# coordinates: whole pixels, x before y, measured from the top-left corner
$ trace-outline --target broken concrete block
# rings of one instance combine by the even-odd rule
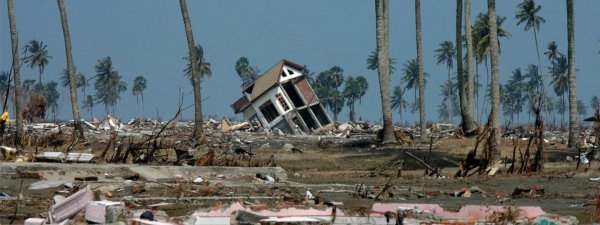
[[[41,225],[45,224],[46,220],[47,219],[41,218],[29,218],[24,221],[24,225]]]
[[[286,143],[282,146],[282,150],[286,151],[290,151],[293,147],[294,149],[294,145],[287,143]]]
[[[87,203],[93,200],[93,193],[88,185],[87,187],[81,190],[70,196],[64,200],[52,206],[51,207],[49,213],[49,217],[52,223],[60,222],[74,215],[86,206]]]
[[[88,203],[86,206],[85,215],[85,219],[90,222],[98,223],[103,224],[110,223],[114,223],[124,218],[124,202],[102,201],[93,201]]]
[[[63,162],[65,158],[66,157],[64,153],[60,152],[44,152],[36,156],[36,160],[47,161],[59,162]]]
[[[66,158],[67,161],[70,162],[88,162],[92,161],[95,156],[94,154],[88,153],[69,153]]]

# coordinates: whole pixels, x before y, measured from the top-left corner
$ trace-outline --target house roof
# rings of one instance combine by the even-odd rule
[[[250,92],[250,103],[257,99],[274,86],[279,83],[281,73],[284,65],[291,67],[297,70],[302,71],[303,67],[297,64],[292,62],[285,59],[282,59],[276,64],[272,67],[255,81],[251,84],[244,88],[244,92]]]
[[[244,95],[231,105],[232,110],[233,109],[235,114],[236,114],[243,111],[245,109],[250,105],[250,102],[246,96]]]

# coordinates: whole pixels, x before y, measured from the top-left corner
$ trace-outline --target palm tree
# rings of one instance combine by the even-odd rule
[[[93,108],[95,104],[93,97],[91,95],[87,95],[84,99],[83,104],[82,102],[82,107],[83,109],[87,109],[90,114],[90,119],[93,118]]]
[[[593,95],[590,100],[590,104],[591,110],[592,108],[595,112],[596,111],[600,109],[600,98],[598,96],[594,95]]]
[[[524,31],[528,31],[533,28],[534,37],[538,62],[537,67],[540,71],[539,72],[541,75],[541,88],[542,106],[546,104],[545,99],[545,95],[546,95],[544,78],[543,73],[541,69],[541,62],[539,48],[538,44],[537,33],[539,30],[540,24],[545,23],[545,19],[539,16],[539,13],[541,9],[541,6],[535,4],[534,0],[523,0],[523,2],[518,5],[518,11],[515,17],[517,20],[517,25],[525,23]]]
[[[346,104],[349,108],[349,121],[355,121],[355,101],[360,100],[365,93],[368,88],[368,84],[366,80],[363,76],[359,76],[355,78],[353,77],[348,77],[345,82],[345,86],[342,95],[346,100]]]
[[[577,111],[576,96],[576,80],[575,57],[575,47],[574,8],[574,2],[571,0],[566,0],[567,10],[567,21],[568,51],[567,55],[568,59],[568,77],[569,91],[569,109],[570,123],[569,130],[568,147],[574,147],[577,142],[579,138],[579,132]]]
[[[425,97],[424,93],[425,91],[424,72],[422,42],[421,19],[420,0],[415,0],[415,19],[416,39],[417,53],[418,75],[418,79],[419,83],[418,87],[419,99],[419,110],[421,138],[423,141],[426,137],[426,122]]]
[[[439,48],[435,50],[436,54],[437,65],[438,64],[446,64],[446,66],[448,70],[448,80],[450,83],[452,70],[454,66],[454,61],[453,61],[456,56],[456,49],[451,41],[445,41],[441,43],[440,42]],[[448,102],[447,106],[449,110],[450,113],[449,116],[451,122],[453,116],[452,113],[452,104]],[[449,89],[446,91],[450,91],[446,94],[449,96],[453,95],[452,94],[453,89]]]
[[[375,50],[373,50],[366,60],[367,68],[370,70],[374,70],[378,69],[378,60],[377,51]],[[396,70],[395,66],[396,62],[395,58],[389,58],[389,67],[390,75],[394,73]]]
[[[200,143],[205,143],[204,135],[203,126],[201,98],[201,83],[199,71],[196,67],[197,58],[192,29],[187,7],[186,0],[179,0],[183,20],[187,39],[189,54],[189,59],[191,66],[193,84],[195,112],[194,115],[194,128],[193,139]]]
[[[43,92],[44,96],[46,99],[48,106],[47,110],[51,112],[53,116],[53,121],[54,119],[55,121],[59,111],[59,104],[60,94],[57,89],[58,83],[54,81],[51,81],[43,85]]]
[[[489,146],[489,151],[485,160],[487,165],[483,168],[490,166],[494,163],[501,157],[500,146],[500,137],[501,133],[500,128],[500,120],[499,116],[500,110],[500,93],[499,70],[499,58],[498,25],[496,19],[497,19],[495,5],[495,0],[488,0],[488,10],[489,24],[488,26],[490,31],[489,34],[490,45],[489,52],[491,64],[491,76],[492,74],[491,89],[492,96],[491,101],[491,113],[488,122],[491,126],[491,136]]]
[[[408,103],[405,99],[404,96],[406,89],[402,88],[398,85],[395,85],[393,89],[391,100],[391,105],[392,109],[398,109],[401,125],[403,122],[402,115],[403,115],[402,111],[406,109],[408,107]]]
[[[15,106],[16,128],[15,132],[14,141],[15,145],[20,146],[23,130],[23,118],[21,113],[22,109],[21,103],[23,95],[22,94],[22,89],[20,77],[20,70],[18,50],[18,34],[16,28],[16,20],[13,0],[8,0],[7,3],[9,22],[11,37],[12,55],[13,59],[12,66],[14,78],[15,93],[14,108]]]
[[[83,95],[84,96],[86,96],[86,89],[89,84],[84,74],[80,72],[76,74],[76,78],[75,76],[76,84],[76,89],[81,87]],[[67,69],[63,69],[63,70],[60,77],[59,78],[63,87],[70,87],[69,84],[68,70]],[[75,67],[75,72],[77,71]]]
[[[94,85],[95,91],[96,89],[95,100],[99,103],[103,103],[105,106],[106,113],[109,114],[115,115],[115,108],[117,100],[120,99],[120,93],[126,91],[127,87],[126,83],[121,81],[121,77],[117,71],[113,70],[111,57],[106,57],[101,59],[100,59],[95,67],[97,78]]]
[[[456,50],[458,87],[459,100],[460,112],[462,120],[461,126],[464,134],[471,135],[475,133],[476,126],[475,126],[469,106],[467,95],[467,79],[465,79],[465,72],[463,69],[463,61],[462,63],[463,56],[462,52],[463,48],[462,46],[463,42],[462,27],[462,20],[463,4],[462,0],[457,0],[456,17]]]
[[[557,96],[561,97],[562,104],[565,105],[565,93],[567,93],[569,88],[568,81],[569,83],[568,76],[568,63],[566,58],[563,54],[557,53],[557,57],[551,62],[550,73],[552,79],[550,83],[552,86],[554,91]],[[562,113],[561,127],[564,123],[564,113]]]
[[[465,0],[465,33],[466,39],[465,37],[467,52],[467,85],[466,89],[467,93],[468,107],[471,115],[475,117],[475,102],[474,95],[476,87],[475,86],[475,78],[474,65],[475,55],[473,45],[473,37],[471,23],[471,0]]]
[[[25,45],[23,54],[24,53],[25,57],[23,59],[29,68],[33,69],[34,67],[38,67],[39,71],[39,76],[38,85],[42,84],[41,78],[45,67],[49,62],[49,59],[53,57],[49,55],[47,49],[47,45],[42,41],[38,41],[34,39],[29,41],[27,45]]]
[[[73,62],[71,41],[70,40],[70,32],[68,26],[68,22],[66,9],[63,0],[57,0],[57,2],[60,14],[62,27],[65,45],[65,49],[67,65],[67,71],[69,79],[69,83],[70,97],[72,105],[72,110],[74,122],[75,130],[78,134],[79,138],[84,139],[84,134],[83,129],[81,125],[81,120],[77,97],[77,85],[75,71],[75,67]],[[86,81],[84,87],[84,93],[85,91],[85,86],[88,86]],[[41,83],[41,77],[40,80]]]
[[[579,116],[584,117],[586,114],[587,116],[587,108],[584,102],[580,100],[577,100],[577,111]]]
[[[451,90],[456,89],[456,83],[454,83],[450,80],[445,82],[441,86],[440,84],[440,88],[442,99],[442,101],[438,107],[438,114],[440,115],[440,119],[447,122],[452,120],[451,116],[459,114],[460,109],[455,107],[450,107],[450,105],[458,105],[459,103],[457,93]],[[446,112],[441,112],[442,108]]]
[[[235,68],[235,69],[237,73],[242,81],[242,83],[241,87],[243,88],[249,85],[259,78],[258,74],[260,73],[260,69],[258,67],[254,66],[250,66],[249,60],[245,57],[241,57],[236,61]]]
[[[376,32],[376,39],[378,67],[378,74],[380,90],[381,101],[383,120],[383,128],[382,143],[386,144],[389,143],[396,143],[396,138],[394,132],[391,110],[390,88],[389,47],[389,8],[388,10],[389,0],[375,0]]]
[[[560,53],[559,51],[558,53],[558,48],[556,42],[552,41],[553,42],[549,42],[547,46],[547,50],[544,54],[547,56],[549,61],[551,62],[555,60],[557,60],[556,59]]]
[[[210,78],[212,75],[211,64],[204,59],[204,54],[203,49],[200,44],[196,46],[197,63],[196,70],[197,68],[201,79],[206,78],[204,77]],[[191,71],[191,65],[189,62],[188,56],[182,58],[187,61],[187,65],[186,69],[184,69],[185,76],[189,79],[190,79],[190,83],[194,83],[193,82]]]
[[[11,89],[9,82],[10,73],[6,71],[2,71],[1,73],[0,71],[0,94],[1,98],[0,99],[3,103],[5,102],[5,98],[7,98],[7,91],[10,87]]]
[[[139,105],[138,96],[141,96],[142,102],[142,119],[144,116],[144,102],[143,91],[146,89],[147,85],[147,81],[144,76],[142,76],[140,75],[135,78],[133,82],[132,93],[136,98],[137,107],[139,108]]]
[[[414,89],[414,103],[413,101],[414,106],[418,106],[421,107],[418,105],[417,96],[417,92],[420,85],[419,72],[419,67],[416,59],[410,59],[403,65],[402,72],[403,75],[400,82],[405,83],[405,89],[409,90]],[[425,86],[427,82],[425,78],[423,80],[423,86]],[[424,73],[424,78],[429,76],[429,74],[428,73]],[[416,115],[414,115],[414,121],[416,124]],[[412,112],[416,112],[416,107],[414,111]]]

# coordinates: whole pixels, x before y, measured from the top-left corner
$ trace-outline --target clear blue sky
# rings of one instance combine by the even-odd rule
[[[187,1],[196,42],[204,47],[205,57],[212,65],[213,76],[203,82],[204,115],[217,115],[234,116],[229,105],[240,96],[240,80],[234,69],[235,61],[242,56],[247,57],[251,63],[265,71],[283,57],[305,66],[316,73],[337,65],[343,67],[345,75],[364,75],[371,85],[357,112],[363,119],[379,121],[381,117],[379,91],[376,72],[365,69],[365,58],[375,47],[374,2],[365,0],[310,0],[302,1],[280,0],[235,0],[214,1]],[[66,0],[75,66],[88,77],[95,75],[94,66],[99,58],[111,56],[114,67],[130,86],[117,105],[117,116],[127,119],[136,115],[136,100],[131,94],[131,84],[135,76],[142,75],[149,81],[145,95],[146,115],[154,117],[157,110],[163,118],[169,118],[176,109],[178,90],[188,93],[185,97],[186,106],[192,103],[191,87],[182,74],[185,64],[181,57],[186,55],[187,45],[178,1],[151,0],[105,1],[82,1]],[[32,39],[44,41],[52,58],[44,73],[44,81],[57,80],[61,71],[66,66],[61,25],[56,1],[40,0],[17,0],[15,4],[20,47]],[[442,41],[455,39],[455,1],[422,0],[422,27],[425,71],[431,75],[426,90],[428,120],[437,121],[437,106],[441,100],[439,87],[447,78],[446,66],[435,64],[434,51]],[[600,91],[597,87],[600,68],[599,44],[600,34],[600,1],[576,1],[576,55],[578,98],[588,103],[591,95],[600,95]],[[501,82],[506,81],[512,70],[536,62],[533,34],[516,25],[515,16],[518,0],[497,0],[497,14],[508,18],[503,27],[512,34],[511,39],[501,39],[502,54],[500,60]],[[390,55],[398,61],[397,68],[416,55],[414,25],[414,2],[392,0],[390,4]],[[560,51],[566,53],[567,46],[565,1],[536,1],[542,4],[541,16],[547,20],[541,27],[539,41],[542,53],[548,41],[556,41]],[[6,2],[0,3],[0,70],[8,71],[11,65],[10,42]],[[61,118],[70,118],[68,91],[61,87]],[[472,18],[486,10],[485,1],[473,1]],[[38,71],[22,68],[22,79],[36,79]],[[103,117],[103,106],[94,109],[94,116]],[[400,71],[392,76],[392,84],[399,84]],[[184,112],[184,117],[191,118],[193,113],[191,109]],[[341,120],[347,119],[347,109],[343,109]],[[411,123],[413,118],[409,113],[403,118]],[[481,66],[480,75],[485,79],[485,70]],[[550,65],[546,60],[542,60],[543,67]],[[408,91],[410,103],[414,92]],[[89,117],[88,113],[81,111],[85,118]],[[394,120],[400,118],[395,111]]]

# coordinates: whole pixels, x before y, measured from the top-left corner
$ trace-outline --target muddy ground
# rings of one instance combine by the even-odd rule
[[[237,201],[241,195],[245,197],[254,196],[259,198],[244,200],[256,203],[274,204],[281,199],[281,194],[291,198],[308,190],[315,194],[320,193],[328,200],[344,203],[339,207],[348,212],[358,212],[377,201],[386,202],[417,203],[435,203],[449,209],[457,209],[461,206],[473,204],[479,205],[532,206],[540,206],[548,213],[576,216],[581,224],[589,224],[596,209],[595,206],[586,206],[587,202],[597,197],[598,183],[589,180],[590,177],[600,177],[600,162],[594,160],[591,165],[583,165],[576,171],[577,160],[567,161],[567,156],[575,157],[578,153],[560,144],[546,145],[546,162],[543,174],[505,174],[510,164],[502,165],[498,174],[494,176],[485,176],[475,175],[461,179],[452,178],[457,170],[457,163],[466,157],[467,152],[474,146],[474,139],[443,139],[435,142],[430,151],[428,143],[375,148],[365,145],[338,147],[345,145],[335,144],[321,145],[317,146],[309,144],[304,140],[279,139],[265,140],[275,146],[290,142],[303,151],[303,154],[279,148],[266,149],[256,147],[251,151],[257,155],[249,159],[239,158],[239,166],[261,164],[268,161],[273,156],[275,165],[284,169],[287,174],[287,182],[270,185],[262,184],[251,178],[240,179],[239,184],[224,188],[212,194],[186,194],[188,199],[177,199],[176,194],[170,191],[168,186],[158,185],[147,187],[147,193],[135,194],[128,191],[115,193],[113,199],[120,199],[124,196],[132,196],[137,198],[166,197],[154,201],[142,202],[142,206],[162,202],[171,202],[176,204],[160,208],[170,216],[184,216],[199,208],[207,208],[214,204]],[[49,206],[53,204],[51,199],[55,192],[64,189],[61,187],[41,190],[24,190],[23,195],[24,199],[17,213],[17,224],[24,218],[35,216],[48,211]],[[442,177],[432,177],[424,176],[424,167],[402,152],[406,150],[422,159],[427,159],[430,165],[441,168]],[[1,200],[0,205],[0,223],[5,224],[13,218],[15,201]],[[18,193],[19,179],[4,176],[0,181],[0,191],[11,194]],[[528,193],[515,197],[511,196],[516,187],[526,188],[535,185],[543,185],[544,192],[532,195]],[[454,197],[452,193],[466,187],[471,188],[476,187],[486,193],[472,193],[471,197]],[[365,184],[371,191],[371,196],[363,197],[352,197],[358,184]],[[512,156],[513,145],[509,140],[503,141],[502,157]],[[377,200],[371,199],[387,183],[391,184],[390,191]],[[400,160],[404,161],[401,173],[398,178],[398,167],[388,167],[383,166]],[[202,187],[190,185],[186,188],[190,190],[202,191]],[[33,179],[24,179],[25,186],[37,180]],[[102,151],[102,144],[97,144],[94,151]],[[206,150],[194,153],[201,156]]]

